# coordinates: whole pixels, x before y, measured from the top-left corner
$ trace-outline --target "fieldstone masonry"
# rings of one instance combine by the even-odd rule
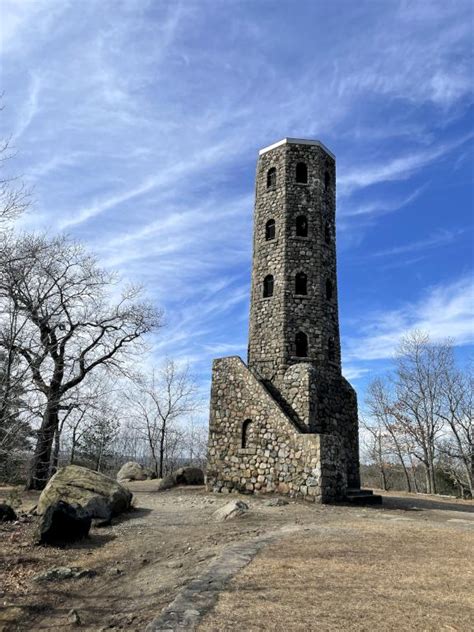
[[[349,490],[360,488],[359,469],[357,401],[355,392],[341,373],[337,294],[335,211],[335,158],[319,141],[285,139],[260,151],[257,169],[248,361],[247,365],[238,357],[216,359],[213,363],[207,479],[208,488],[221,492],[241,491],[252,493],[276,492],[323,502],[343,499]]]

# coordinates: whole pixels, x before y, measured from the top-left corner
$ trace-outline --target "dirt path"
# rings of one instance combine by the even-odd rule
[[[267,507],[264,498],[244,497],[252,509],[246,517],[227,523],[215,522],[212,512],[230,500],[225,496],[208,494],[201,489],[183,488],[157,493],[152,482],[131,484],[139,508],[111,527],[93,530],[90,541],[64,550],[30,546],[30,524],[16,531],[1,530],[3,560],[0,577],[8,581],[1,598],[0,629],[6,630],[101,630],[126,629],[130,631],[191,630],[200,625],[200,630],[276,630],[274,619],[266,615],[277,596],[289,558],[294,558],[297,567],[294,581],[285,584],[286,608],[301,608],[300,595],[310,604],[311,622],[324,605],[316,598],[320,593],[314,583],[324,570],[320,560],[342,559],[347,584],[363,581],[368,552],[372,550],[374,568],[388,558],[396,542],[416,541],[413,551],[422,550],[424,541],[427,555],[446,566],[446,559],[438,556],[437,548],[443,549],[443,542],[455,542],[460,559],[453,557],[458,566],[468,562],[474,534],[473,504],[436,500],[442,507],[431,508],[429,497],[388,498],[384,509],[369,509],[310,505],[295,502],[283,507]],[[97,571],[96,577],[43,584],[32,581],[32,576],[41,570],[60,565],[72,565]],[[238,614],[251,603],[263,612],[259,620],[253,617],[251,625]],[[312,630],[307,621],[284,623],[289,630]],[[337,589],[337,571],[333,584],[328,583],[324,594],[341,599]],[[68,615],[72,608],[79,614],[81,627],[69,622]],[[461,588],[458,606],[468,612],[470,607]],[[426,529],[440,531],[436,539],[422,539]],[[247,574],[256,572],[263,584],[247,582]],[[359,541],[366,542],[365,554],[353,544]],[[372,603],[369,598],[373,587],[364,596],[365,603]],[[285,561],[277,554],[280,550],[290,557]],[[276,561],[270,568],[265,566],[265,559]],[[318,559],[318,569],[307,561]],[[420,556],[420,563],[426,568],[426,559]],[[317,629],[346,629],[335,626]]]

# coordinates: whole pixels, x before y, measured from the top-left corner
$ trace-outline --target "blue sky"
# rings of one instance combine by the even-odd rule
[[[388,368],[399,337],[414,327],[426,329],[435,338],[453,337],[462,360],[472,352],[473,80],[473,4],[469,1],[438,1],[198,0],[0,0],[1,44],[1,81],[5,107],[1,117],[2,135],[11,135],[18,154],[13,168],[34,188],[35,206],[21,222],[27,229],[63,231],[86,242],[105,265],[118,269],[127,279],[143,282],[148,294],[166,311],[167,327],[153,340],[156,361],[167,355],[190,363],[206,394],[213,356],[246,355],[254,177],[258,149],[287,136],[322,140],[337,156],[339,301],[345,373],[362,396],[368,380]]]

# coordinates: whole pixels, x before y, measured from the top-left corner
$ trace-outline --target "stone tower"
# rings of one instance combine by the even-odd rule
[[[248,364],[236,357],[217,359],[213,363],[207,483],[214,491],[279,492],[325,502],[344,498],[359,489],[358,423],[356,394],[341,373],[337,294],[335,213],[335,156],[318,141],[287,138],[260,151],[256,178],[251,299],[249,331]]]

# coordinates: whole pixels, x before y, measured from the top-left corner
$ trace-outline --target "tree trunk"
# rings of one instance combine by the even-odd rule
[[[159,478],[163,478],[164,461],[165,443],[165,434],[164,430],[162,430],[160,438],[159,459]]]
[[[380,466],[381,482],[382,489],[385,491],[387,491],[387,480],[384,466],[381,464]]]
[[[30,475],[27,484],[27,489],[32,490],[43,490],[49,478],[49,474],[51,462],[51,455],[54,436],[58,428],[59,413],[57,404],[48,404],[44,413],[42,425],[38,432],[37,442],[30,471]]]
[[[59,428],[55,430],[54,439],[54,446],[51,465],[51,476],[55,474],[58,468],[59,455],[60,447],[60,433]]]

